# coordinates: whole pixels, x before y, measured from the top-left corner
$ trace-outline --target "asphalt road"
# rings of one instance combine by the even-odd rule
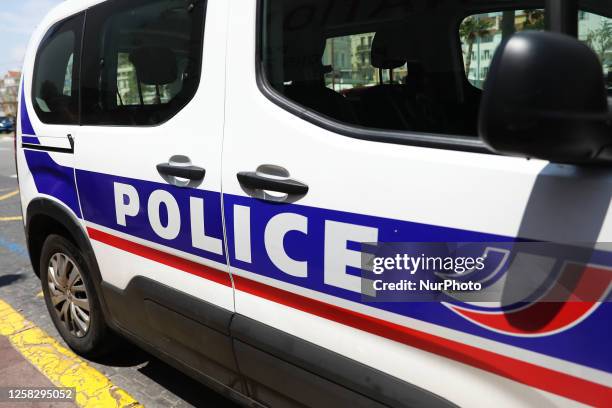
[[[216,393],[145,352],[134,347],[112,357],[112,362],[89,362],[93,367],[104,374],[117,386],[125,390],[146,407],[231,407],[235,406]],[[64,344],[51,322],[42,298],[36,295],[41,291],[40,282],[33,272],[27,254],[22,221],[13,219],[21,215],[20,201],[18,194],[0,201],[0,298],[11,305],[29,320]],[[12,136],[0,135],[0,198],[15,191],[18,187],[14,161]]]

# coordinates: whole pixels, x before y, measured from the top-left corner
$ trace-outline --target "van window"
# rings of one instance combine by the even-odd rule
[[[463,19],[459,28],[459,36],[461,41],[464,70],[469,82],[479,89],[483,88],[494,53],[502,42],[516,32],[531,30],[543,31],[545,27],[545,14],[543,9],[527,9],[525,10],[510,10],[502,12],[493,12],[471,15]]]
[[[269,89],[325,118],[367,129],[476,136],[481,91],[466,79],[466,68],[475,82],[485,79],[498,37],[495,31],[466,34],[471,45],[460,40],[459,27],[462,20],[484,9],[483,2],[466,1],[399,0],[390,2],[337,0],[263,0],[261,42],[261,72]],[[515,5],[517,10],[524,10],[526,4],[541,12],[545,1],[529,0],[521,2],[491,1],[486,4],[492,11]],[[517,15],[514,30],[523,29],[526,23]],[[470,47],[471,61],[467,68],[463,57]],[[491,12],[491,24],[500,23]],[[533,16],[538,24],[543,15]]]
[[[33,103],[36,114],[43,123],[52,124],[78,124],[79,120],[78,104],[78,92],[79,88],[78,79],[78,65],[73,62],[79,60],[79,55],[83,25],[83,16],[79,15],[56,24],[46,35],[39,48],[36,59],[33,83]]]
[[[88,10],[83,65],[84,74],[83,85],[83,125],[120,125],[139,126],[156,125],[166,121],[182,109],[193,97],[199,84],[202,54],[205,6],[205,0],[112,0]]]

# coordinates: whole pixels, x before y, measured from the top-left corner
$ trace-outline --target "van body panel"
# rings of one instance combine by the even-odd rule
[[[203,36],[188,43],[202,49],[197,73],[190,69],[193,60],[180,35],[155,37],[157,31],[178,30],[173,12],[186,14],[181,5],[153,23],[148,46],[143,46],[140,23],[155,14],[157,1],[66,1],[49,13],[34,33],[24,63],[17,128],[17,164],[26,231],[33,265],[44,237],[35,237],[32,221],[43,214],[64,227],[92,265],[108,323],[126,337],[232,399],[255,406],[484,406],[483,395],[494,396],[496,406],[603,406],[612,400],[612,350],[604,340],[612,334],[611,284],[601,290],[601,297],[591,303],[563,305],[542,320],[521,309],[508,311],[495,305],[438,302],[376,303],[363,298],[360,273],[361,242],[532,242],[599,243],[612,241],[612,174],[608,169],[571,166],[490,153],[477,137],[373,128],[342,122],[290,98],[293,80],[272,84],[263,55],[266,23],[278,37],[293,22],[275,17],[301,17],[298,27],[317,15],[308,0],[288,4],[291,10],[266,9],[271,0],[199,0],[187,6],[203,7]],[[450,46],[429,55],[433,64],[461,65],[462,49],[456,33],[462,19],[471,14],[501,11],[497,2],[429,3],[415,0],[399,13],[436,11],[437,25],[449,28]],[[37,62],[63,47],[66,83],[51,87],[37,80]],[[289,180],[296,196],[246,186],[244,180],[264,175],[281,183]],[[336,39],[354,30],[351,19],[368,14],[356,2],[342,25],[332,26],[326,35]],[[597,264],[588,267],[604,274],[612,270],[612,254],[596,246]],[[57,39],[67,23],[74,33],[72,58],[68,64],[69,38]],[[508,8],[538,8],[543,1],[504,2]],[[355,98],[369,90],[342,89],[342,98]],[[331,1],[325,18],[335,19],[341,10]],[[461,86],[473,92],[460,66]],[[114,38],[122,26],[133,38]],[[192,96],[177,88],[195,85]],[[382,2],[373,12],[395,6]],[[55,123],[58,110],[67,115]],[[140,13],[123,13],[133,7]]]

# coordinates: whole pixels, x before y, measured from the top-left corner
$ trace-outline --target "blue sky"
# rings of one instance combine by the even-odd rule
[[[0,76],[10,69],[20,69],[22,62],[25,50],[32,32],[47,12],[56,5],[64,0],[0,0]]]

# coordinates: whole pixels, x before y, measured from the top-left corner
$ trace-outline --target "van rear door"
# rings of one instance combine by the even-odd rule
[[[200,371],[219,379],[225,384],[235,384],[235,364],[228,335],[229,320],[233,311],[233,290],[226,262],[221,211],[221,145],[223,136],[226,2],[221,0],[186,2],[182,0],[104,2],[87,10],[83,69],[82,128],[76,143],[77,154],[76,175],[84,221],[100,266],[107,300],[118,323],[125,329]]]

